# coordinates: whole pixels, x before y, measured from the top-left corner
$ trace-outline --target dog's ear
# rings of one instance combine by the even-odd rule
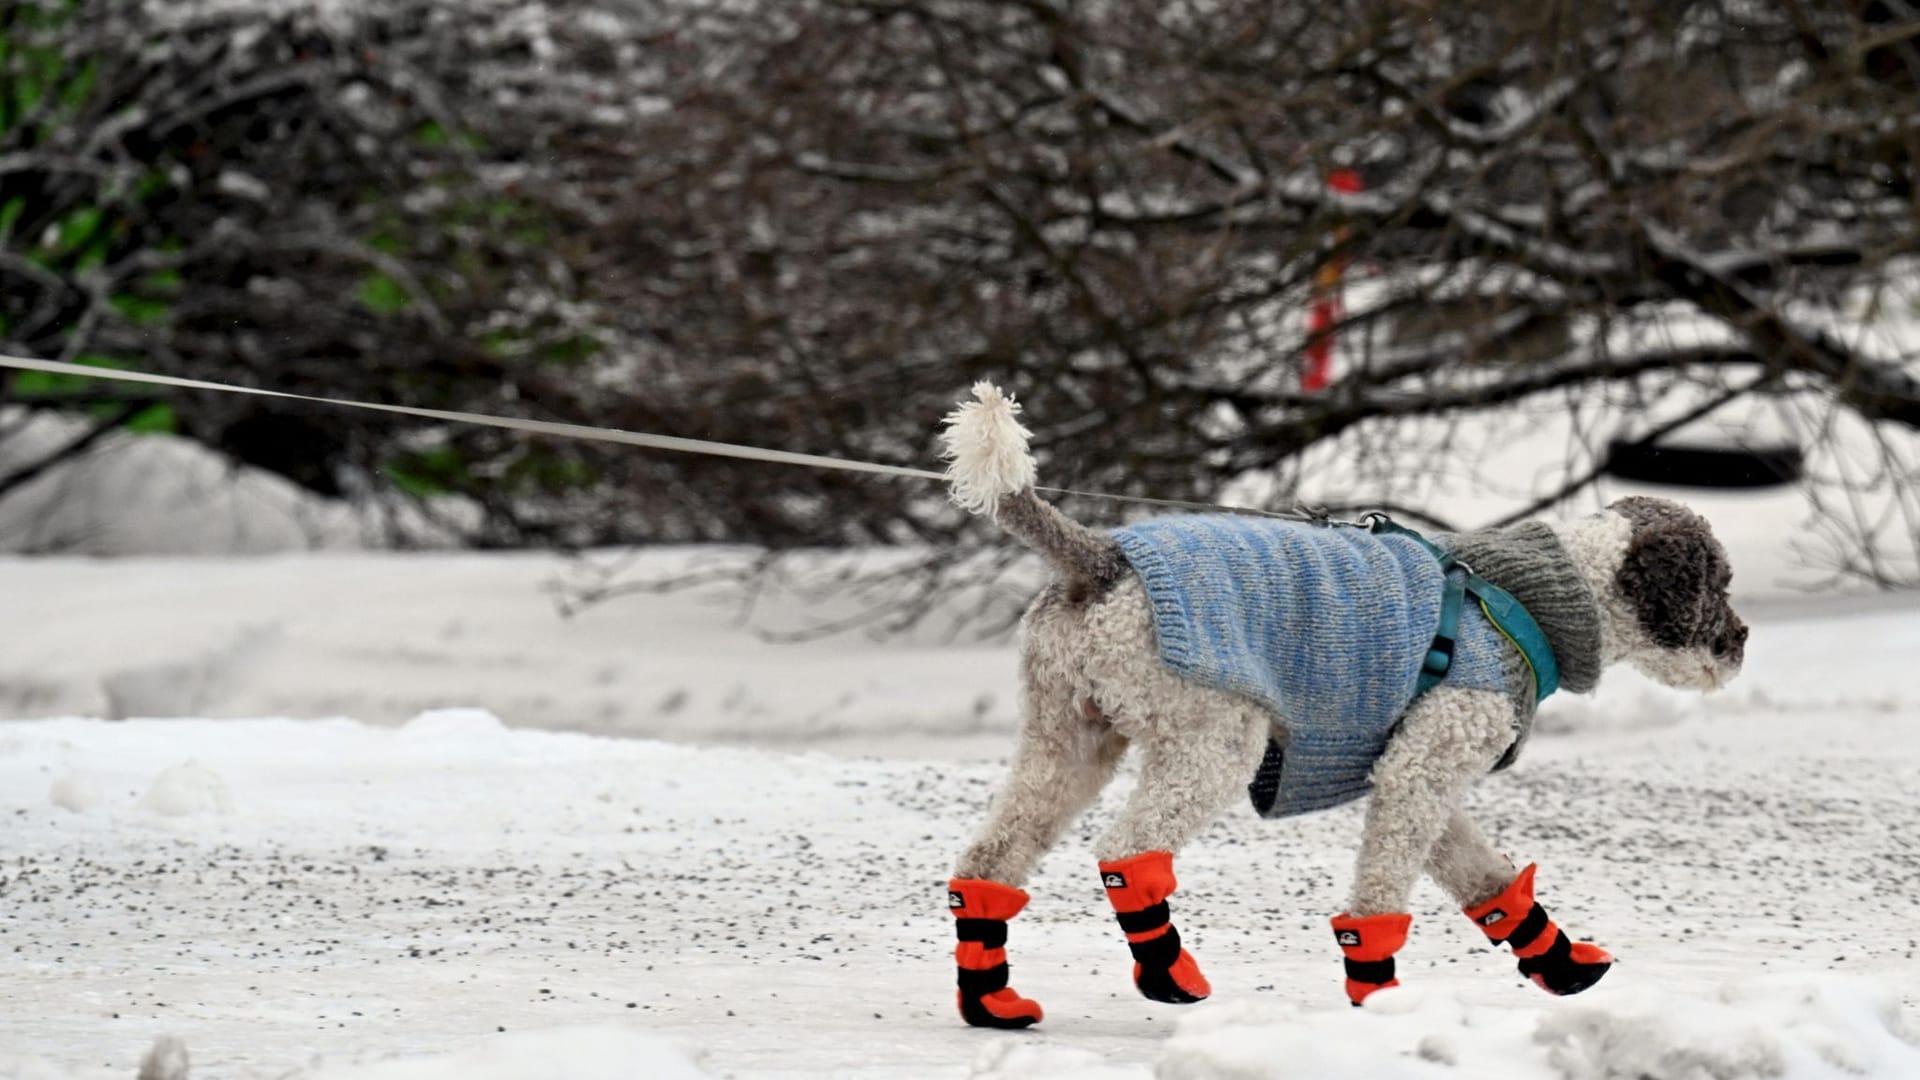
[[[1746,629],[1732,612],[1726,595],[1732,572],[1729,558],[1705,520],[1677,503],[1661,499],[1634,497],[1615,502],[1609,509],[1629,519],[1634,529],[1615,582],[1621,596],[1632,605],[1642,630],[1654,644],[1673,650],[1703,645],[1724,656],[1736,633],[1743,646]]]

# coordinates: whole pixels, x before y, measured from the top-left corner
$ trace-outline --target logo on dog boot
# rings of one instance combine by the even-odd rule
[[[1483,916],[1479,919],[1479,923],[1484,927],[1491,927],[1504,920],[1506,916],[1504,912],[1496,909]]]
[[[960,892],[950,890],[948,896],[949,909],[960,909],[964,907],[964,899]]]
[[[1363,943],[1359,931],[1348,929],[1336,931],[1336,942],[1342,947],[1358,947]]]
[[[1110,889],[1127,888],[1127,882],[1123,874],[1116,872],[1108,872],[1103,875],[1103,886]]]

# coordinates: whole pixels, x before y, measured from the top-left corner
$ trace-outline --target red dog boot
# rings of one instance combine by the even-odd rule
[[[1612,956],[1595,944],[1571,941],[1533,898],[1534,864],[1529,864],[1504,891],[1483,903],[1463,910],[1495,944],[1506,942],[1519,960],[1519,971],[1551,994],[1572,995],[1591,987],[1603,977],[1613,962]]]
[[[1007,921],[1022,911],[1030,898],[1026,892],[1000,883],[979,879],[954,879],[949,882],[948,904],[956,919],[958,980],[957,1002],[960,1013],[968,1025],[998,1028],[1023,1028],[1042,1020],[1043,1012],[1038,1003],[1021,996],[1008,987],[1009,971],[1005,949]]]
[[[1135,959],[1134,980],[1143,996],[1162,1003],[1183,1004],[1207,999],[1212,989],[1190,954],[1182,948],[1178,933],[1171,923],[1166,898],[1177,888],[1170,852],[1152,851],[1117,861],[1099,863],[1102,880]]]
[[[1351,1004],[1357,1008],[1374,991],[1400,985],[1396,977],[1394,955],[1405,945],[1411,922],[1411,914],[1398,913],[1360,917],[1347,914],[1336,916],[1331,920],[1336,940],[1345,955],[1345,988]]]

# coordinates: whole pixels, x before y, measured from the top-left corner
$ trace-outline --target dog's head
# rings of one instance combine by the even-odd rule
[[[1678,503],[1651,497],[1629,497],[1613,503],[1603,514],[1619,519],[1609,531],[1620,542],[1614,547],[1611,571],[1604,583],[1603,607],[1609,610],[1620,656],[1650,677],[1669,686],[1688,689],[1717,689],[1741,669],[1748,628],[1731,607],[1727,590],[1733,573],[1728,555],[1705,519]]]

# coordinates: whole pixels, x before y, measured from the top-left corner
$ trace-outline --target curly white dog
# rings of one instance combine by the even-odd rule
[[[1572,941],[1533,899],[1533,865],[1516,872],[1460,809],[1461,794],[1481,775],[1512,762],[1526,739],[1538,699],[1556,688],[1590,692],[1604,667],[1625,660],[1666,685],[1707,690],[1739,672],[1748,630],[1728,604],[1729,560],[1704,520],[1672,501],[1631,497],[1585,519],[1424,539],[1400,528],[1366,529],[1224,515],[1169,517],[1104,534],[1085,528],[1040,499],[1017,404],[985,382],[949,418],[945,438],[955,501],[992,519],[1044,556],[1056,576],[1026,612],[1021,658],[1026,721],[1016,758],[975,838],[959,858],[947,899],[958,929],[959,1011],[970,1025],[1022,1028],[1041,1019],[1041,1006],[1008,987],[1006,926],[1029,900],[1020,887],[1064,828],[1107,783],[1130,744],[1142,748],[1141,777],[1123,812],[1097,843],[1100,875],[1134,955],[1136,987],[1154,1001],[1197,1002],[1211,991],[1169,918],[1173,856],[1252,781],[1255,804],[1267,817],[1301,813],[1371,794],[1348,910],[1332,919],[1353,1004],[1395,982],[1393,957],[1407,939],[1409,894],[1423,870],[1450,892],[1493,942],[1511,945],[1522,972],[1551,993],[1573,994],[1596,983],[1613,959],[1596,945]]]

